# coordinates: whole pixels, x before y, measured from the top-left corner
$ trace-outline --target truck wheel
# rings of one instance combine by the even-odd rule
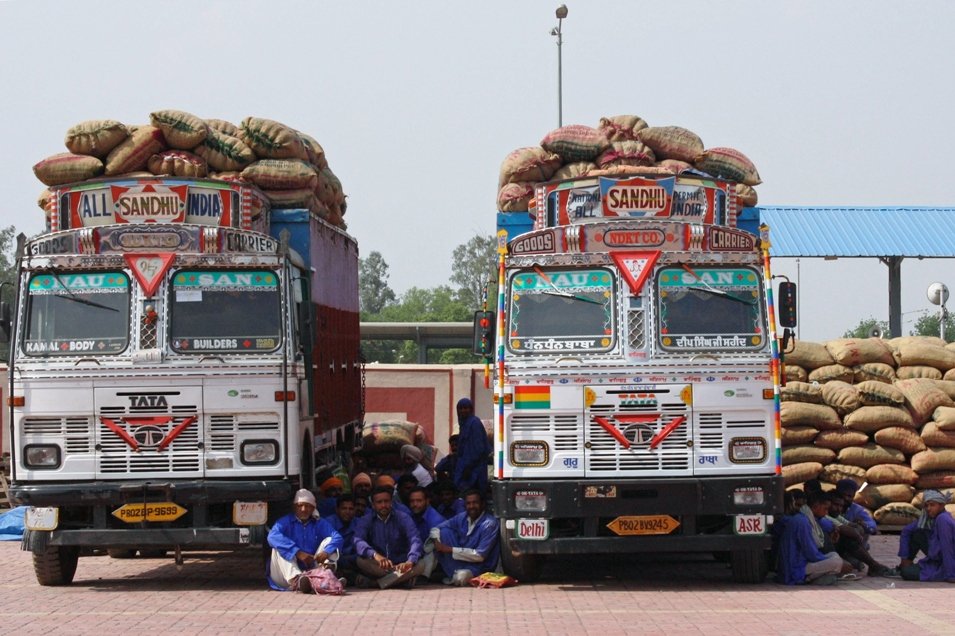
[[[540,576],[544,560],[543,555],[519,553],[512,550],[510,536],[505,536],[506,532],[502,523],[501,535],[501,563],[504,573],[523,583],[530,583],[536,581]]]
[[[756,584],[764,582],[768,569],[766,555],[763,550],[755,549],[753,550],[733,550],[730,556],[730,562],[734,581],[740,583]]]
[[[107,548],[107,553],[110,558],[117,559],[131,559],[135,557],[136,551],[135,549],[116,548]]]
[[[47,546],[42,551],[34,552],[32,556],[36,578],[39,584],[45,586],[52,586],[69,585],[73,580],[79,559],[79,548],[75,546]]]

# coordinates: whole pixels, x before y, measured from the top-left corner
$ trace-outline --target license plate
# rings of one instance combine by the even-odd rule
[[[762,535],[766,533],[766,517],[763,515],[736,515],[734,521],[734,532],[738,535]]]
[[[644,516],[619,516],[605,526],[618,535],[622,536],[641,535],[659,535],[668,534],[681,525],[679,521],[668,515],[648,515]]]
[[[236,501],[233,505],[233,524],[239,526],[248,526],[263,525],[267,523],[268,510],[268,506],[266,502],[244,502]]]
[[[546,519],[518,519],[516,522],[516,538],[528,540],[546,540],[549,536],[549,521]]]
[[[127,523],[136,523],[144,521],[159,522],[174,521],[187,513],[186,509],[172,502],[150,502],[145,504],[141,503],[132,503],[124,505],[112,512],[113,516]]]
[[[27,529],[41,531],[51,531],[57,528],[58,522],[58,508],[54,507],[30,507],[25,511],[24,520],[24,524]]]

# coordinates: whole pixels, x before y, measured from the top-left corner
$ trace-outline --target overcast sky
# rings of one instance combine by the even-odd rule
[[[433,287],[449,280],[452,249],[472,236],[494,232],[496,186],[501,160],[514,148],[535,144],[557,124],[557,52],[553,1],[488,0],[484,2],[169,1],[159,2],[0,0],[0,222],[33,236],[43,228],[36,198],[43,186],[31,174],[34,162],[64,149],[62,139],[68,127],[82,120],[110,118],[133,124],[147,122],[150,111],[171,107],[237,122],[249,114],[279,120],[317,137],[350,198],[346,220],[364,255],[379,250],[390,266],[390,284],[399,294],[412,286]],[[943,1],[629,1],[569,2],[563,44],[564,122],[595,126],[602,115],[637,114],[653,125],[679,125],[699,133],[706,146],[735,146],[755,162],[765,183],[757,188],[762,205],[955,205],[947,173],[955,146],[953,61],[955,57],[955,3]],[[875,259],[800,260],[801,337],[815,341],[837,337],[864,318],[888,319],[888,273]],[[955,260],[904,261],[902,266],[903,329],[907,333],[921,311],[931,309],[924,291],[935,279],[955,288]],[[798,279],[795,260],[778,260],[774,271]]]

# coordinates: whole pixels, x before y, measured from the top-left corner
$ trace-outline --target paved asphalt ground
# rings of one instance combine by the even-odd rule
[[[955,585],[915,583],[875,577],[828,587],[785,587],[768,582],[758,586],[731,583],[727,566],[708,557],[685,555],[583,558],[549,563],[540,582],[501,590],[464,589],[433,585],[407,590],[351,590],[342,598],[273,592],[265,586],[257,552],[190,555],[179,572],[171,558],[118,560],[103,556],[81,558],[73,586],[44,588],[35,583],[30,553],[22,552],[15,541],[0,543],[3,582],[0,586],[0,634],[53,633],[116,635],[271,633],[378,634],[591,634],[603,636],[614,634],[744,634],[752,636],[775,634],[878,635],[955,634]],[[882,562],[894,565],[897,536],[875,536],[872,549]]]

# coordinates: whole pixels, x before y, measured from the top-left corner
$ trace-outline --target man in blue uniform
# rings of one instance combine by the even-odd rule
[[[444,517],[428,504],[428,495],[426,489],[419,486],[414,488],[409,495],[409,505],[412,519],[418,531],[424,555],[422,559],[424,565],[422,577],[426,579],[430,579],[435,566],[434,541],[430,536],[433,529],[445,521]]]
[[[453,480],[460,493],[475,487],[484,497],[488,487],[487,460],[491,450],[488,442],[487,433],[481,420],[474,415],[474,406],[470,399],[463,398],[458,401],[456,408],[459,422],[458,456],[454,469]]]
[[[297,491],[293,501],[293,512],[280,518],[270,530],[267,539],[272,551],[267,573],[269,586],[276,590],[312,592],[308,577],[301,576],[304,571],[325,565],[334,566],[342,543],[342,537],[328,522],[320,518],[316,510],[315,496],[305,488]]]
[[[823,553],[820,549],[825,543],[825,532],[814,519],[826,516],[829,508],[829,499],[822,493],[816,493],[809,501],[809,514],[800,511],[787,515],[780,519],[779,542],[779,559],[777,571],[777,581],[789,585],[806,583],[831,584],[836,581],[836,575],[851,571],[851,565],[844,563],[836,552]]]
[[[421,541],[414,523],[408,514],[392,509],[392,488],[387,486],[378,486],[372,493],[373,513],[359,519],[355,531],[355,546],[357,557],[357,568],[362,574],[357,577],[356,584],[360,587],[369,587],[373,579],[382,590],[400,584],[413,587],[415,580],[423,571]]]
[[[945,505],[951,501],[950,497],[937,490],[926,490],[923,495],[923,505],[924,515],[932,521],[925,552],[926,556],[915,563],[901,567],[901,576],[907,580],[913,580],[955,583],[955,520],[950,513],[946,511]]]
[[[446,584],[465,585],[473,577],[486,572],[495,571],[499,557],[499,524],[498,519],[486,512],[483,494],[475,489],[465,492],[465,512],[457,515],[439,525],[436,531],[439,535],[435,542],[435,550],[438,554],[438,561],[447,578],[442,581]]]
[[[343,541],[338,562],[337,573],[353,584],[357,575],[356,564],[356,554],[354,544],[354,539],[356,508],[354,495],[349,494],[343,494],[337,497],[336,506],[336,513],[328,518],[329,522],[341,536]]]

